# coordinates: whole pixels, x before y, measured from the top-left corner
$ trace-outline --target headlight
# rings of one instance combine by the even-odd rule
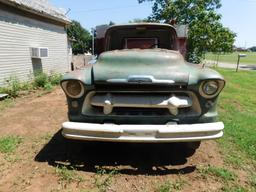
[[[216,93],[218,90],[218,82],[214,81],[209,81],[205,83],[204,82],[203,88],[203,92],[208,95],[212,95]]]
[[[84,87],[80,81],[76,80],[70,80],[68,81],[64,81],[62,84],[62,86],[67,95],[72,98],[78,98],[82,97],[82,96],[84,93]]]
[[[208,80],[210,81],[205,81],[201,83],[200,90],[199,89],[200,95],[201,95],[206,98],[212,98],[218,95],[223,88],[225,83],[223,82],[225,81],[219,80]]]

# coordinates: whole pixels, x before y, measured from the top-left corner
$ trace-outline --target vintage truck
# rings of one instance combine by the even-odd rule
[[[198,65],[187,63],[180,52],[177,40],[177,30],[169,24],[143,23],[139,24],[115,25],[108,28],[104,34],[104,49],[98,57],[96,62],[87,66],[83,69],[66,74],[61,82],[61,86],[67,96],[69,122],[64,122],[62,132],[65,138],[78,140],[116,142],[146,142],[150,143],[173,142],[184,142],[189,146],[196,149],[202,140],[216,139],[222,137],[224,126],[222,122],[217,122],[217,105],[218,97],[225,85],[223,77],[217,72],[211,69],[204,68]]]

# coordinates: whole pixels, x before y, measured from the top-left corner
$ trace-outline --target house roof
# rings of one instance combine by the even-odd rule
[[[71,22],[65,14],[64,11],[51,5],[48,0],[0,0],[0,2],[4,3],[22,10],[25,11],[39,15],[43,17],[57,21],[65,24],[69,24]]]

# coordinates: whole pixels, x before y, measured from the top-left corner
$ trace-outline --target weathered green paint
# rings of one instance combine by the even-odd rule
[[[84,85],[91,85],[93,84],[92,73],[92,66],[88,66],[88,67],[68,73],[64,75],[62,81],[71,80],[77,80],[81,81]]]
[[[206,80],[215,79],[224,80],[224,79],[217,71],[207,68],[199,67],[199,66],[195,64],[189,64],[191,63],[187,64],[190,66],[189,85],[192,85],[196,84],[201,81]]]
[[[121,50],[106,52],[101,55],[97,63],[93,68],[94,74],[94,79],[95,83],[99,82],[103,82],[109,79],[127,79],[131,75],[151,75],[155,78],[161,80],[173,80],[177,83],[187,83],[189,76],[189,66],[185,63],[183,58],[178,52],[160,49],[144,50],[135,49],[133,50]]]
[[[94,82],[103,82],[109,79],[113,79],[126,78],[130,75],[151,75],[158,79],[169,80],[173,80],[177,83],[186,83],[189,85],[197,84],[200,81],[210,79],[218,79],[225,80],[219,73],[214,70],[207,68],[203,68],[197,65],[185,62],[181,55],[178,52],[166,50],[162,50],[128,50],[112,51],[103,53],[95,64],[79,70],[65,74],[62,80],[79,80],[86,85],[93,85]],[[94,76],[94,79],[92,79],[92,72]]]

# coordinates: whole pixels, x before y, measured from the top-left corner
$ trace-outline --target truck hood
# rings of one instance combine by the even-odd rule
[[[163,84],[187,84],[189,80],[189,73],[190,69],[179,52],[161,49],[151,49],[147,50],[135,49],[128,50],[119,50],[106,52],[100,55],[98,60],[93,67],[93,78],[95,84],[116,83],[137,83],[144,84],[142,83]]]

